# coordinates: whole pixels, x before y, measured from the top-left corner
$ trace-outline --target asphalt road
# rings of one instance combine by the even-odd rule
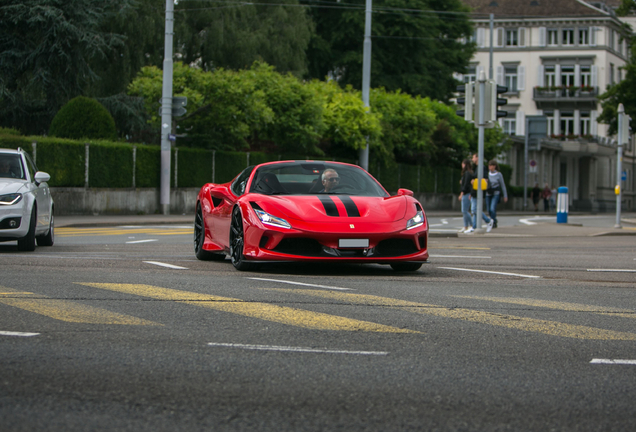
[[[504,221],[496,235],[448,237],[436,236],[430,239],[431,262],[415,273],[397,273],[382,265],[271,265],[249,273],[235,271],[229,262],[197,262],[192,251],[192,229],[190,225],[58,228],[55,246],[21,254],[11,243],[0,244],[0,431],[175,430],[287,431],[524,430],[636,430],[636,238],[632,236],[553,236],[540,229],[515,233]],[[431,225],[443,222],[441,218],[429,218]]]

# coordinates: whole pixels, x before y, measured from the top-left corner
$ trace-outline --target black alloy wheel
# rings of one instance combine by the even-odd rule
[[[203,219],[201,206],[199,202],[196,211],[194,225],[194,248],[197,259],[202,260],[213,260],[220,261],[225,259],[225,253],[216,253],[204,250],[203,247],[205,239],[205,224]]]
[[[243,228],[242,215],[238,206],[233,210],[230,231],[230,236],[229,240],[230,244],[230,258],[233,265],[238,271],[247,271],[255,269],[256,265],[252,263],[246,262],[243,254],[244,250],[244,232]]]

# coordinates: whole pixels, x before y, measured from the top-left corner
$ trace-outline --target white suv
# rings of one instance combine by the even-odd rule
[[[44,172],[39,172],[29,155],[20,148],[16,150],[10,149],[0,149],[0,242],[17,240],[19,250],[26,251],[34,251],[36,242],[40,246],[52,246],[54,242],[54,220],[53,216],[54,204],[47,183],[50,179],[50,175]]]

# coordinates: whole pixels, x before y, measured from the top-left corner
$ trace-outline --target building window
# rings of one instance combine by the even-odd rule
[[[511,119],[505,118],[503,120],[503,133],[507,135],[515,135],[516,133],[516,119],[514,118]]]
[[[591,66],[581,66],[581,77],[580,81],[582,87],[587,87],[591,86]]]
[[[545,86],[548,87],[553,87],[557,86],[556,79],[556,77],[555,66],[545,66]]]
[[[609,32],[609,45],[610,49],[614,50],[615,45],[615,41],[614,30],[610,29]]]
[[[572,29],[566,29],[562,30],[562,45],[564,45],[569,46],[574,45],[574,30]]]
[[[609,84],[612,85],[615,83],[614,74],[615,76],[615,67],[613,63],[610,63],[609,78]]]
[[[545,87],[557,87],[556,80],[555,66],[545,66],[545,75],[544,79]]]
[[[550,136],[555,134],[554,113],[553,111],[544,111],[544,115],[546,116],[547,120],[547,135]]]
[[[508,88],[508,92],[518,92],[518,70],[517,66],[505,66],[504,71],[504,85]]]
[[[506,46],[518,46],[518,29],[506,29],[505,33],[506,37],[505,42],[506,42]]]
[[[580,135],[589,135],[591,134],[590,123],[590,112],[580,112]]]
[[[574,66],[562,66],[561,69],[561,86],[566,87],[570,87],[575,85],[575,75]]]
[[[579,45],[584,46],[590,45],[589,44],[589,29],[587,28],[582,28],[584,29],[579,29]]]
[[[474,66],[470,66],[466,74],[464,74],[464,80],[463,78],[464,83],[472,82],[476,82],[476,67]]]
[[[547,42],[548,46],[557,46],[558,44],[558,30],[554,29],[548,29],[547,32]]]
[[[566,136],[574,134],[574,112],[562,112],[560,120],[560,134]]]

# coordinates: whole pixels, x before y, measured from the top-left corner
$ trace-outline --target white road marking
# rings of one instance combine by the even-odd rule
[[[537,223],[530,220],[531,219],[538,219],[536,218],[528,218],[524,219],[519,219],[520,222],[527,225],[536,225]]]
[[[261,345],[243,344],[221,343],[208,343],[209,346],[224,347],[236,348],[252,350],[262,350],[269,351],[290,352],[317,353],[338,354],[361,355],[388,355],[388,352],[378,351],[359,351],[337,350],[319,349],[300,347],[279,346]]]
[[[344,291],[347,290],[354,290],[349,288],[344,288],[329,286],[313,284],[304,283],[291,281],[271,279],[261,278],[255,278],[251,277],[246,279],[265,281],[283,283],[295,285],[322,288],[327,289]]]
[[[632,360],[610,359],[592,359],[591,364],[605,364],[632,365],[636,365],[636,360]]]
[[[492,274],[521,277],[528,278],[541,278],[541,276],[530,275],[526,275],[513,273],[500,272],[490,271],[471,269],[458,268],[444,267],[439,267],[437,268],[444,269],[472,272]]]
[[[429,255],[430,258],[455,258],[482,259],[491,259],[491,257],[489,256],[468,256],[448,255]]]
[[[0,331],[0,336],[7,336],[26,337],[30,337],[39,335],[40,333],[17,332],[8,331]]]
[[[623,272],[636,273],[636,269],[587,269],[588,272]]]
[[[446,219],[442,219],[441,221],[443,225],[449,224],[448,220]]]
[[[126,244],[131,244],[144,243],[157,241],[157,239],[143,239],[145,240],[127,241]]]
[[[150,261],[142,261],[145,263],[151,264],[155,265],[169,268],[174,269],[179,269],[179,270],[183,269],[187,269],[187,268],[179,266],[169,264],[160,262]]]

